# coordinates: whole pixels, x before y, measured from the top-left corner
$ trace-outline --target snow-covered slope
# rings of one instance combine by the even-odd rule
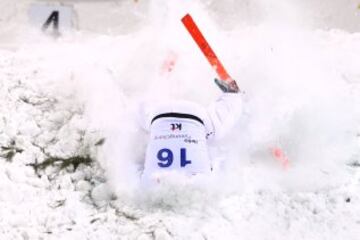
[[[86,32],[66,33],[57,40],[28,32],[24,33],[14,48],[0,50],[0,239],[258,239],[359,239],[360,183],[358,130],[359,126],[359,77],[360,35],[339,30],[315,30],[285,14],[276,19],[266,18],[257,24],[238,22],[239,18],[223,13],[240,6],[225,0],[222,10],[214,2],[152,1],[145,7],[148,21],[141,22],[132,30],[123,35],[110,36]],[[214,74],[178,20],[186,11],[191,13],[232,75],[246,92],[244,115],[234,131],[223,140],[211,146],[212,156],[224,160],[214,175],[202,179],[173,181],[153,189],[145,189],[138,184],[147,137],[136,123],[136,108],[139,102],[175,98],[184,98],[206,105],[215,100],[219,92],[212,82]],[[290,162],[286,169],[272,157],[271,151],[275,146],[284,150]],[[172,72],[164,71],[163,64],[170,59],[176,61]],[[298,12],[297,20],[306,15],[295,5],[289,5]],[[215,23],[221,15],[225,24]],[[272,10],[268,8],[269,13],[276,13],[279,8]],[[259,1],[257,6],[270,6]]]

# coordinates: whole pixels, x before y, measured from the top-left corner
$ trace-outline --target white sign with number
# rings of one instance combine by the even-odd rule
[[[71,30],[74,26],[74,10],[71,6],[53,5],[48,4],[44,3],[33,3],[29,9],[29,13],[30,23],[34,26],[44,31],[51,31],[59,33],[65,30]]]

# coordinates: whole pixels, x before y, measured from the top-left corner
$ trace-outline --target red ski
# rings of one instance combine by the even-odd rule
[[[197,44],[209,62],[211,66],[215,69],[220,79],[220,80],[227,81],[231,81],[233,80],[227,72],[226,70],[219,59],[214,52],[205,38],[192,18],[189,14],[186,14],[182,19],[182,21],[194,40]]]

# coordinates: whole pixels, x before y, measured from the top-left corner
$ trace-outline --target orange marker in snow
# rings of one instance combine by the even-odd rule
[[[273,147],[272,149],[271,147],[271,152],[274,158],[281,164],[284,169],[288,169],[289,165],[289,160],[281,148],[277,147]]]

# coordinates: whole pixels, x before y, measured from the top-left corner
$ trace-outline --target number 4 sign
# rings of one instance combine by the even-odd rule
[[[73,28],[74,18],[75,14],[73,8],[70,6],[55,5],[51,5],[44,3],[35,3],[30,5],[29,14],[30,23],[37,28],[54,36],[57,37],[61,34],[62,31],[69,30]]]

